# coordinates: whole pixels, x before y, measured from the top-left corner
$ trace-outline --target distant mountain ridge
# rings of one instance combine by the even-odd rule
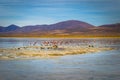
[[[12,25],[7,26],[9,27],[2,27],[1,25],[0,30],[0,32],[4,32],[13,31],[19,29],[20,29],[20,27],[16,25],[12,24]]]
[[[117,24],[108,24],[99,26],[99,27],[103,27],[114,28],[120,28],[120,23],[115,23]]]
[[[60,36],[64,37],[71,36],[120,36],[120,23],[115,24],[111,24],[99,26],[97,27],[88,23],[82,21],[74,20],[67,20],[69,21],[64,21],[53,24],[47,25],[35,25],[25,26],[21,27],[13,24],[7,27],[4,27],[0,26],[0,36],[3,37],[13,37],[11,36],[18,37],[25,37],[23,36],[28,37],[26,36],[30,37],[28,36],[33,37],[43,37],[47,36],[47,37],[51,36],[55,37],[54,36],[60,37],[58,36],[62,37]]]

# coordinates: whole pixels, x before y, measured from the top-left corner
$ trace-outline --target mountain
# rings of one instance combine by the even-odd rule
[[[92,25],[81,21],[73,20],[67,20],[69,21],[65,21],[54,24],[50,25],[51,26],[58,29],[64,29],[67,28],[65,29],[76,28],[90,28],[94,26]]]
[[[1,33],[4,29],[4,27],[0,26],[0,31]]]
[[[99,26],[100,29],[108,33],[114,33],[112,34],[116,33],[120,33],[120,23],[115,23],[117,24],[111,24],[103,25]]]
[[[31,36],[29,37],[63,37],[78,36],[84,36],[82,37],[89,36],[87,37],[92,36],[120,36],[120,23],[115,24],[111,24],[98,26],[97,27],[88,23],[82,21],[74,20],[67,20],[69,21],[64,21],[53,24],[47,25],[31,25],[20,27],[16,25],[14,25],[14,24],[7,27],[2,27],[1,25],[0,30],[0,36],[16,36],[20,37],[19,36],[23,37],[23,36],[27,37]]]
[[[19,31],[25,32],[28,31],[26,32],[40,31],[46,31],[57,30],[61,30],[70,29],[68,30],[73,29],[77,29],[75,28],[79,29],[83,29],[87,28],[85,29],[93,27],[93,25],[83,22],[75,20],[67,20],[69,21],[65,21],[53,24],[49,25],[35,25],[31,26],[33,25],[27,26],[22,27]]]
[[[16,25],[12,24],[12,25],[7,26],[9,27],[0,27],[0,32],[5,32],[14,31],[18,29],[20,29],[20,27]]]
[[[120,23],[115,23],[117,24],[111,24],[103,25],[99,26],[99,27],[112,28],[120,28]]]
[[[75,20],[67,20],[69,21],[64,21],[49,25],[41,25],[29,26],[25,26],[23,27],[19,30],[16,32],[24,32],[29,35],[33,35],[37,36],[35,35],[39,36],[44,35],[49,35],[47,36],[51,35],[55,35],[53,36],[57,35],[61,36],[59,35],[68,35],[73,34],[77,32],[81,32],[79,31],[84,32],[90,30],[88,29],[95,27],[92,25],[81,21]]]

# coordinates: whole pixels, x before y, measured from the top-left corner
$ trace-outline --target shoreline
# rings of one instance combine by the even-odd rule
[[[9,48],[11,49],[0,48],[0,60],[15,60],[19,59],[17,60],[21,59],[19,60],[26,59],[34,59],[49,58],[57,58],[62,56],[71,55],[86,54],[98,52],[104,51],[115,50],[114,48],[107,47],[109,48],[103,47],[89,47],[83,48],[85,47],[78,47],[80,46],[76,47],[64,46],[64,48],[62,47],[57,48],[59,49],[52,49],[48,50],[44,49],[45,50],[41,49],[39,48],[41,47],[37,46],[35,47],[30,47],[18,49],[19,48]]]
[[[87,38],[91,38],[95,39],[95,38],[99,39],[106,38],[111,38],[109,39],[114,38],[112,39],[116,38],[114,39],[119,38],[120,38],[120,36],[117,37],[117,36],[113,37],[0,37],[1,38],[41,38],[45,39],[43,38],[48,39],[46,38],[55,39],[53,38],[60,39],[80,39],[81,38],[82,39]]]

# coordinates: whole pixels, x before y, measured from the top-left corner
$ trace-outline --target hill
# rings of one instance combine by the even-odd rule
[[[0,30],[0,36],[3,37],[88,37],[92,36],[96,37],[100,36],[107,37],[105,36],[115,37],[120,36],[120,23],[115,24],[111,24],[98,26],[97,27],[93,25],[82,21],[74,20],[67,20],[69,21],[64,21],[53,24],[47,25],[32,25],[20,27],[16,25],[11,25],[7,27],[2,27],[1,25]]]

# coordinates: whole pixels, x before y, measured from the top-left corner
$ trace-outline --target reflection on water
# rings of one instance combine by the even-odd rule
[[[120,80],[120,51],[119,49],[117,50],[100,52],[97,54],[87,54],[63,56],[63,57],[52,59],[46,59],[22,60],[1,60],[0,63],[0,80]],[[120,43],[119,39],[80,39],[76,39],[72,42],[76,45],[78,42],[80,45],[84,45],[89,42],[89,43],[93,43],[94,41],[94,45],[101,45],[113,47],[117,47],[119,48]],[[21,43],[25,43],[26,41],[31,42],[36,40],[40,40],[41,41],[45,39],[27,39],[29,40],[24,39],[20,38],[22,39],[0,39],[0,47],[4,47],[2,45],[5,47],[14,47],[21,46]],[[5,45],[5,44],[9,43],[9,45]],[[12,43],[14,44],[11,44]],[[15,44],[16,43],[18,44]]]

